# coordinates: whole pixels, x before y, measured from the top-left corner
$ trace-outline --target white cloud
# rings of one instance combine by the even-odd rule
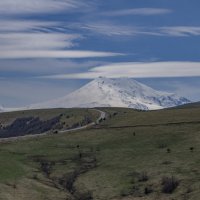
[[[187,36],[199,36],[200,34],[200,27],[198,26],[195,27],[191,26],[176,26],[172,27],[162,27],[158,29],[160,29],[160,33],[168,36],[184,37]]]
[[[130,9],[118,10],[114,11],[104,12],[103,15],[110,16],[118,16],[135,15],[142,15],[146,16],[153,15],[157,15],[168,14],[172,12],[172,10],[160,8],[133,8],[135,9]]]
[[[98,22],[94,23],[86,23],[84,24],[78,23],[70,25],[73,28],[80,29],[88,31],[93,32],[104,35],[111,36],[132,36],[138,34],[138,29],[136,28],[130,27],[128,26],[116,25],[112,23],[107,22],[105,23],[101,23]]]
[[[75,34],[53,33],[8,33],[6,34],[0,34],[0,42],[1,46],[0,47],[0,51],[18,51],[23,50],[21,51],[30,50],[53,50],[60,49],[69,48],[74,46],[74,40],[81,38],[81,36]]]
[[[127,63],[117,63],[101,66],[95,67],[88,71],[89,72],[82,73],[78,73],[62,75],[50,76],[49,76],[45,78],[66,79],[92,79],[96,78],[100,76],[103,76],[111,78],[127,77],[138,78],[145,78],[154,77],[152,78],[161,77],[185,77],[200,76],[200,62],[152,62],[148,63],[140,62],[131,62]]]
[[[10,33],[27,32],[50,32],[55,29],[56,30],[62,28],[62,24],[59,22],[44,21],[30,20],[26,20],[8,19],[0,19],[0,33]]]
[[[17,51],[19,50],[13,50],[5,51],[1,50],[0,53],[0,59],[18,59],[37,58],[83,58],[106,57],[123,56],[124,54],[108,52],[89,51],[67,50],[26,50],[28,51],[24,50]]]
[[[9,16],[14,14],[15,15],[32,14],[43,13],[41,14],[48,13],[53,13],[61,11],[79,9],[77,10],[81,12],[85,9],[82,8],[88,8],[88,2],[86,3],[83,2],[78,0],[1,0],[0,3],[0,15],[7,15]]]
[[[0,33],[0,59],[12,59],[35,58],[78,58],[101,57],[116,56],[123,55],[118,53],[106,52],[87,51],[81,50],[82,51],[75,50],[71,51],[65,50],[79,45],[75,41],[85,38],[81,35],[77,34],[71,34],[60,32],[62,28],[65,29],[60,23],[55,22],[35,21],[30,20],[23,21],[13,20],[0,20]]]
[[[51,51],[62,50],[73,47],[77,45],[76,41],[84,38],[78,34],[70,34],[57,31],[60,27],[60,23],[56,22],[41,21],[31,20],[19,20],[5,19],[7,20],[0,19],[0,58],[23,58],[22,54],[24,53],[24,59],[28,54],[28,58],[37,57],[35,56],[41,53],[40,57],[46,57],[45,54],[47,55]],[[61,55],[59,53],[55,54],[53,55]]]

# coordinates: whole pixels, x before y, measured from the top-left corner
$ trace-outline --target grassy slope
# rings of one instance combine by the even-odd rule
[[[0,199],[5,200],[22,200],[29,199],[40,200],[69,199],[74,197],[78,193],[84,194],[88,191],[92,191],[94,199],[125,199],[145,199],[149,200],[162,199],[173,199],[180,200],[185,199],[198,200],[200,195],[200,173],[199,169],[200,163],[200,122],[200,107],[192,108],[188,107],[186,108],[147,112],[139,112],[127,109],[105,109],[112,116],[97,128],[68,134],[55,135],[21,141],[6,143],[2,143],[0,147]],[[163,176],[171,176],[173,175],[181,182],[173,194],[166,195],[161,192],[161,180]],[[77,175],[74,184],[76,192],[72,195],[59,184],[57,180],[65,175],[67,177],[75,171],[80,171],[80,168],[88,169]],[[49,178],[41,172],[40,164],[37,159],[54,162]],[[140,174],[145,173],[149,176],[148,181],[144,182],[139,181]],[[144,187],[152,188],[153,192],[148,195],[144,194]],[[194,147],[194,151],[190,152],[190,147]],[[169,147],[171,153],[166,153]],[[95,161],[97,166],[92,165]],[[114,117],[112,113],[117,113]]]
[[[19,118],[34,117],[38,117],[42,120],[49,120],[62,114],[64,116],[61,118],[61,122],[65,122],[65,124],[66,124],[64,128],[68,128],[66,126],[68,125],[69,127],[75,123],[83,121],[85,116],[86,116],[92,119],[92,120],[97,118],[99,115],[99,113],[93,110],[89,109],[46,109],[42,110],[33,110],[21,111],[4,113],[0,113],[0,124],[4,125],[8,125],[12,123],[15,119]]]

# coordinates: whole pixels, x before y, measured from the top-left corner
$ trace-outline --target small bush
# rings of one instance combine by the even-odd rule
[[[193,152],[194,151],[194,147],[190,147],[190,151]]]
[[[79,153],[79,158],[80,160],[83,156],[83,155],[80,151]]]
[[[13,184],[13,188],[16,189],[17,189],[17,185],[15,184]]]
[[[130,195],[130,192],[127,190],[128,191],[124,190],[122,191],[121,191],[120,195],[122,196],[120,197],[125,197]]]
[[[146,172],[143,172],[139,175],[138,180],[140,182],[145,182],[149,180],[149,178]]]
[[[52,169],[53,165],[55,165],[55,163],[53,162],[44,161],[40,161],[40,167],[43,173],[48,177],[50,176]]]
[[[144,194],[147,195],[153,192],[153,189],[150,187],[145,187],[144,190]]]
[[[118,113],[116,112],[114,112],[113,115],[114,116],[118,115]]]
[[[38,180],[38,178],[37,174],[34,174],[33,177],[34,180]]]
[[[161,163],[164,165],[169,165],[173,163],[170,161],[165,161]]]
[[[162,192],[165,193],[169,194],[173,193],[176,188],[178,187],[179,183],[179,182],[176,178],[172,176],[173,177],[168,178],[170,177],[163,177],[162,180],[162,187],[163,185],[162,190]]]
[[[169,147],[167,150],[167,153],[171,153],[171,149]]]

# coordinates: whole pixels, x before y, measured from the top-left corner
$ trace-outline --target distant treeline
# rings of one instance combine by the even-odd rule
[[[35,118],[34,117],[20,118],[16,119],[12,124],[5,127],[0,126],[0,138],[6,138],[19,136],[39,134],[43,133],[55,128],[59,124],[61,116],[57,116],[57,117],[45,121],[41,121],[39,117]]]

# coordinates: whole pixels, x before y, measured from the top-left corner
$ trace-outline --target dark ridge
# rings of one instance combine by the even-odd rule
[[[33,117],[21,118],[16,119],[11,125],[5,127],[1,127],[0,130],[0,138],[7,138],[21,136],[30,135],[34,135],[43,133],[48,131],[54,128],[60,121],[61,116],[59,116],[51,119],[50,120],[42,121],[38,117],[36,118]]]

